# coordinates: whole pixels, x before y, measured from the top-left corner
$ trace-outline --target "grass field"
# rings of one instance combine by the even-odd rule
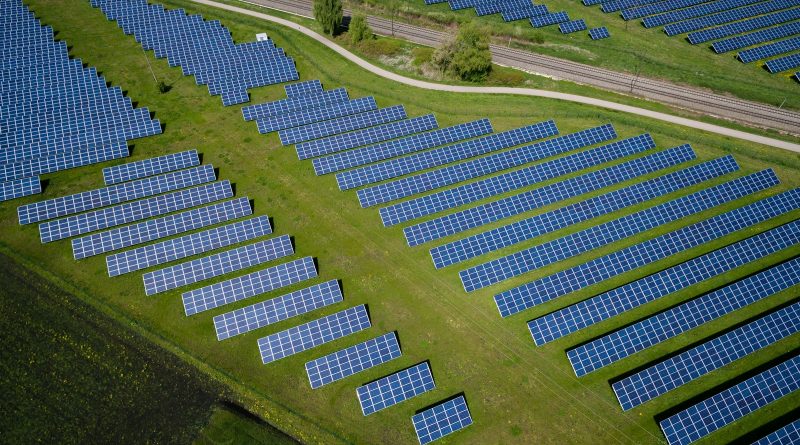
[[[346,303],[223,342],[216,342],[210,316],[232,309],[227,307],[191,318],[184,317],[178,291],[147,299],[138,274],[107,279],[102,256],[75,263],[68,241],[41,246],[36,227],[18,227],[15,209],[19,204],[102,186],[99,166],[51,175],[45,195],[0,205],[0,248],[19,262],[47,274],[81,298],[174,353],[209,376],[224,383],[233,401],[305,443],[416,443],[409,418],[417,409],[464,391],[476,424],[439,443],[656,443],[663,440],[653,417],[734,377],[755,370],[799,346],[796,336],[628,413],[621,413],[607,380],[657,357],[797,297],[795,288],[581,380],[573,377],[563,351],[568,347],[720,284],[714,280],[547,346],[535,348],[523,321],[579,299],[752,234],[746,231],[661,262],[507,320],[498,318],[491,296],[523,279],[465,295],[454,268],[434,271],[425,247],[407,249],[399,227],[383,230],[376,211],[359,209],[354,193],[340,193],[332,177],[316,178],[309,163],[298,162],[292,149],[279,147],[276,135],[260,136],[252,123],[243,122],[238,107],[227,108],[163,60],[156,60],[86,2],[74,0],[32,0],[27,4],[71,46],[72,55],[97,68],[112,84],[122,86],[139,106],[147,106],[166,127],[163,135],[134,142],[133,160],[198,147],[205,162],[219,167],[221,178],[234,181],[238,195],[253,198],[256,213],[272,216],[276,234],[293,234],[298,256],[313,255],[318,259],[321,280],[342,278]],[[740,175],[773,166],[784,182],[780,190],[800,185],[800,156],[623,114],[541,99],[443,94],[398,86],[354,67],[310,39],[263,22],[174,0],[164,3],[222,21],[239,41],[252,40],[255,32],[266,32],[295,59],[303,79],[321,78],[327,89],[345,85],[353,96],[374,95],[381,106],[403,103],[411,116],[435,111],[441,127],[488,116],[497,131],[553,118],[563,134],[612,121],[622,137],[649,131],[663,149],[691,141],[701,161],[733,152],[742,168]],[[368,303],[374,328],[264,367],[259,361],[256,338],[359,303]],[[405,355],[392,363],[313,391],[308,388],[303,362],[391,330],[397,330]],[[360,413],[354,387],[423,360],[430,360],[438,390],[365,418]],[[735,439],[800,407],[800,400],[786,398],[716,434],[709,443]],[[636,242],[627,239],[599,251],[523,276],[526,281]],[[281,85],[254,90],[253,103],[284,97]],[[148,66],[174,87],[167,94],[159,94]],[[785,251],[756,263],[757,269],[800,253]],[[650,237],[703,218],[702,214],[652,231]],[[726,281],[754,272],[752,268],[727,275]],[[760,225],[758,231],[789,220],[785,218]],[[597,224],[598,219],[574,228]],[[744,204],[742,199],[724,209]]]

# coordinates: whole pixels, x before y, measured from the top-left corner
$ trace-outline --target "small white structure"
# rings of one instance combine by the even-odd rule
[[[266,41],[269,39],[267,34],[265,33],[260,33],[256,34],[256,40],[259,41]]]

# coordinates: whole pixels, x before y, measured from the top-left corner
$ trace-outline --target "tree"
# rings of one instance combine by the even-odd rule
[[[352,44],[356,44],[362,41],[371,39],[373,35],[372,31],[367,22],[365,16],[361,14],[357,14],[352,19],[349,25],[348,35]]]
[[[443,72],[463,80],[476,82],[484,80],[491,71],[491,53],[489,49],[489,32],[473,24],[468,24],[461,28],[455,37],[445,42],[434,54],[432,60]]]
[[[341,25],[343,17],[343,10],[341,0],[314,0],[313,9],[315,18],[321,25],[324,33],[331,35],[335,35]]]

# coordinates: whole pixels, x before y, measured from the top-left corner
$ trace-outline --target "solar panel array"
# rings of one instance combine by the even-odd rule
[[[437,405],[413,416],[412,420],[416,433],[421,445],[424,445],[468,426],[473,422],[468,408],[464,396],[458,396],[458,397]]]
[[[716,430],[779,399],[800,389],[800,356],[795,356],[740,383],[716,394],[690,407],[659,422],[669,444],[687,444],[707,435]]]
[[[800,419],[799,419],[773,432],[754,443],[754,445],[791,445],[800,442]]]
[[[667,35],[672,36],[698,30],[709,27],[761,15],[791,7],[796,5],[795,0],[770,0],[768,1],[731,10],[683,21],[665,26],[664,30]]]
[[[504,11],[501,12],[504,22],[510,22],[518,20],[522,20],[537,16],[549,14],[548,8],[544,5],[532,5],[528,7]]]
[[[664,25],[711,14],[757,3],[763,0],[720,0],[710,2],[697,4],[694,6],[682,9],[674,10],[675,8],[670,9],[669,12],[645,18],[642,22],[645,27],[652,27]]]
[[[310,124],[331,119],[360,113],[377,109],[377,104],[372,96],[354,99],[349,101],[330,104],[321,107],[304,109],[285,114],[281,114],[260,119],[256,119],[257,126],[260,133],[264,134],[272,132]]]
[[[730,23],[716,27],[693,32],[688,34],[687,37],[692,44],[697,44],[720,38],[727,37],[761,28],[791,21],[800,18],[800,9],[795,8],[764,15],[745,20]]]
[[[316,266],[312,257],[306,257],[272,267],[183,293],[182,299],[186,315],[189,316],[221,306],[297,283],[317,276]]]
[[[432,376],[430,368],[426,361],[418,365],[402,370],[357,388],[357,394],[362,412],[366,416],[404,401],[435,388],[435,383]]]
[[[284,86],[287,97],[292,98],[317,93],[322,91],[322,85],[320,81],[315,79],[311,80],[288,84]]]
[[[533,28],[543,27],[570,21],[569,15],[564,11],[559,11],[561,12],[549,13],[532,17],[529,20]]]
[[[800,36],[796,37],[745,50],[738,53],[737,56],[742,63],[747,63],[785,53],[795,50],[800,49]]]
[[[217,337],[219,341],[288,319],[342,301],[343,297],[337,280],[331,280],[326,282],[308,287],[291,293],[216,316],[213,319]]]
[[[26,196],[42,193],[41,182],[39,176],[30,176],[25,178],[2,182],[0,182],[0,201],[5,201]]]
[[[712,43],[712,47],[716,53],[722,53],[743,48],[778,39],[791,36],[796,34],[800,34],[800,22],[794,22],[766,29],[721,40]]]
[[[583,19],[573,20],[575,21],[564,22],[559,25],[559,31],[563,34],[567,34],[575,32],[582,31],[587,29],[587,25]]]
[[[192,167],[199,165],[200,161],[197,150],[188,150],[181,152],[173,153],[158,157],[141,160],[111,167],[104,168],[102,172],[105,184],[110,185],[121,183]]]
[[[589,30],[589,35],[592,40],[598,40],[610,37],[610,33],[606,27],[599,27],[597,28],[593,28]]]
[[[507,316],[617,275],[643,266],[652,262],[721,237],[756,223],[764,221],[797,208],[797,192],[790,191],[708,219],[604,256],[583,264],[501,293],[495,296],[495,301],[502,316]],[[571,280],[565,281],[566,277],[576,277]]]
[[[800,67],[800,53],[797,53],[775,59],[767,61],[765,64],[770,73],[776,73]]]
[[[339,88],[334,90],[326,91],[321,90],[312,94],[307,94],[302,96],[243,107],[242,111],[245,121],[249,121],[292,112],[305,109],[323,106],[331,103],[342,102],[349,100],[349,96],[344,88]]]
[[[259,349],[263,364],[267,364],[343,337],[365,329],[371,326],[366,306],[359,305],[307,323],[258,339]]]
[[[279,139],[283,145],[288,145],[337,134],[342,132],[355,130],[398,120],[403,119],[407,117],[404,107],[400,105],[389,107],[314,123],[286,129],[279,132]]]
[[[383,335],[332,353],[306,363],[305,368],[312,389],[315,389],[394,359],[400,357],[401,351],[395,332],[391,332]]]
[[[693,348],[649,367],[612,385],[615,393],[623,409],[628,410],[750,354],[800,331],[800,302],[772,313]]]
[[[135,36],[145,50],[153,50],[156,57],[166,58],[171,66],[180,66],[184,75],[195,75],[197,84],[206,84],[211,95],[221,95],[223,105],[227,106],[250,101],[247,89],[255,87],[297,80],[299,76],[291,59],[269,39],[241,44],[234,43],[229,31],[216,21],[205,21],[198,15],[188,15],[182,10],[167,11],[162,5],[150,5],[144,0],[92,0],[92,5],[101,9],[108,19],[116,21],[119,27],[127,34]]]

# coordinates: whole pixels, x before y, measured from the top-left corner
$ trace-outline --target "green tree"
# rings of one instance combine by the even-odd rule
[[[331,35],[335,35],[341,26],[343,15],[342,0],[314,0],[313,9],[315,18],[321,25],[324,33]]]
[[[455,37],[443,43],[442,47],[436,50],[431,61],[447,74],[463,80],[475,82],[484,80],[491,71],[491,54],[489,50],[489,31],[472,24],[467,24],[461,28]]]
[[[352,19],[349,25],[348,34],[350,40],[352,44],[356,44],[364,40],[372,39],[373,35],[372,31],[367,22],[365,16],[361,14],[357,14]]]

